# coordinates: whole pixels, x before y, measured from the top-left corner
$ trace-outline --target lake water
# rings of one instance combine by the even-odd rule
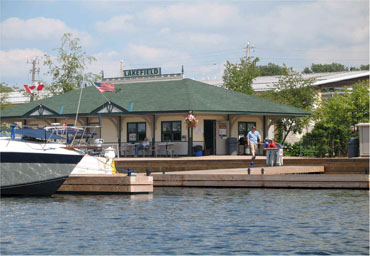
[[[131,196],[127,195],[57,195],[51,198],[1,198],[1,254],[53,254],[113,255],[154,254],[239,254],[313,254],[317,255],[334,254],[369,254],[369,192],[362,190],[241,189],[198,189],[155,188],[155,194]]]

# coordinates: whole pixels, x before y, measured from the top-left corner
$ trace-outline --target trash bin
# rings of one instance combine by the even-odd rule
[[[273,148],[270,148],[266,149],[266,164],[267,166],[271,166],[278,165],[279,149]]]
[[[200,145],[195,146],[193,147],[193,151],[195,156],[202,156],[203,154],[203,147]]]
[[[238,150],[238,155],[245,155],[245,139],[244,137],[240,137],[239,141]]]
[[[237,155],[238,143],[238,142],[237,138],[233,137],[229,137],[228,139],[227,137],[227,154],[230,155]]]
[[[359,156],[359,139],[354,137],[353,137],[349,139],[347,146],[347,152],[348,158],[357,157]]]

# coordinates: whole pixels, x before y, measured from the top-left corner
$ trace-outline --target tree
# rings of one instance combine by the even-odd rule
[[[285,75],[281,76],[278,82],[273,89],[265,92],[261,96],[273,101],[292,106],[305,110],[307,112],[311,112],[313,108],[316,101],[316,93],[312,86],[314,79],[303,79],[302,75],[296,72],[291,68],[285,68]],[[299,117],[285,117],[287,118],[282,118],[277,121],[278,126],[278,130],[280,130],[280,134],[277,139],[279,142],[284,143],[287,137],[290,132],[296,133],[298,132],[302,132],[303,128],[307,126],[311,118],[309,117],[297,118]]]
[[[256,64],[260,59],[250,57],[247,59],[240,58],[241,62],[236,64],[233,64],[228,61],[226,62],[225,67],[224,73],[223,75],[224,87],[231,90],[248,94],[253,94],[254,92],[252,86],[253,79],[259,75],[258,69]]]
[[[0,109],[3,110],[11,106],[11,105],[12,104],[7,101],[9,93],[14,91],[14,89],[8,86],[6,83],[2,82],[0,84]]]
[[[44,61],[44,65],[48,67],[49,71],[46,73],[52,76],[52,84],[46,88],[54,95],[62,94],[81,87],[82,83],[89,83],[91,84],[98,79],[98,75],[90,73],[84,73],[87,68],[87,65],[96,60],[94,57],[86,55],[79,43],[79,38],[72,38],[72,34],[67,33],[62,36],[61,45],[57,50],[58,52],[58,56],[55,63],[51,56],[45,55],[46,60]]]
[[[359,135],[358,134],[355,129],[356,124],[364,122],[369,122],[369,81],[361,81],[352,86],[352,89],[346,88],[340,93],[336,93],[332,98],[323,102],[317,110],[313,112],[316,122],[314,129],[309,133],[305,135],[304,140],[310,141],[315,143],[318,150],[318,156],[336,156],[345,155],[347,150],[347,143],[350,137]]]
[[[360,70],[365,70],[369,71],[370,69],[370,64],[366,65],[362,65],[360,66]]]
[[[331,72],[335,72],[348,71],[348,67],[347,69],[344,65],[337,63],[333,63],[331,64],[313,64],[312,63],[311,68],[306,67],[303,71],[303,73],[316,73]]]
[[[284,67],[271,63],[266,64],[268,65],[263,65],[257,66],[258,71],[260,76],[271,76],[284,75],[286,70]]]

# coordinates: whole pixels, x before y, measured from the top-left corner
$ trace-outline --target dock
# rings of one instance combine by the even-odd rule
[[[369,175],[363,174],[324,174],[324,166],[307,166],[305,167],[272,167],[258,168],[250,168],[250,172],[246,169],[234,169],[191,171],[163,173],[153,173],[154,187],[206,187],[229,188],[296,188],[319,189],[369,189]]]
[[[87,174],[71,175],[59,189],[57,193],[119,193],[130,194],[153,193],[155,187],[214,187],[231,188],[235,187],[256,188],[314,188],[337,189],[341,188],[354,189],[369,189],[369,158],[310,158],[288,157],[284,158],[284,166],[267,167],[265,157],[257,157],[253,169],[250,165],[250,156],[206,156],[201,157],[161,158],[120,158],[115,160],[117,168],[129,169],[136,172],[136,176],[129,176],[125,174]],[[151,171],[151,176],[146,176],[147,171]]]
[[[87,193],[102,194],[113,193],[130,194],[149,193],[153,193],[153,177],[143,175],[129,176],[125,174],[101,174],[97,175],[72,175],[68,177],[68,178],[58,190],[57,193]]]
[[[214,156],[188,157],[166,158],[137,157],[139,158],[121,158],[115,159],[116,166],[125,169],[129,168],[137,172],[145,173],[148,168],[153,172],[162,172],[164,169],[166,172],[181,171],[204,170],[239,168],[250,168],[251,156],[224,156],[226,155]],[[364,174],[368,173],[369,167],[369,157],[345,158],[347,157],[327,158],[301,157],[284,157],[284,167],[291,166],[324,166],[325,174]],[[257,156],[254,167],[266,167],[266,156]]]

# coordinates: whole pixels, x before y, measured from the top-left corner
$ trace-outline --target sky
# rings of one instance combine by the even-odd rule
[[[226,61],[236,63],[246,56],[247,43],[252,47],[249,55],[260,58],[259,65],[271,63],[292,67],[297,71],[301,71],[312,64],[339,63],[349,66],[369,65],[369,0],[238,0],[203,1],[119,0],[63,0],[0,0],[0,26],[1,30],[0,59],[0,82],[20,86],[31,83],[30,60],[38,58],[40,71],[35,79],[50,81],[50,77],[45,74],[47,70],[43,63],[45,54],[56,57],[63,33],[71,33],[80,40],[81,45],[88,56],[94,56],[97,60],[88,66],[88,71],[97,74],[103,70],[105,77],[120,77],[120,62],[123,61],[124,69],[132,69],[161,67],[162,74],[179,73],[184,65],[184,77],[199,80],[212,79],[221,79]]]

